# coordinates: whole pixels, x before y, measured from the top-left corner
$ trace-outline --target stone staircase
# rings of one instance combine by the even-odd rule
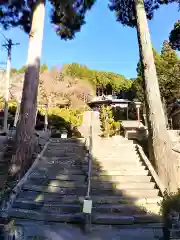
[[[148,170],[141,159],[136,150],[136,146],[133,142],[120,137],[116,137],[111,139],[99,139],[97,138],[93,145],[93,155],[96,160],[94,160],[93,169],[93,181],[97,189],[101,189],[99,196],[98,196],[92,192],[92,198],[98,198],[100,205],[99,209],[104,208],[102,212],[95,211],[94,213],[95,223],[102,224],[114,224],[123,225],[159,223],[161,220],[159,214],[159,207],[158,202],[161,202],[160,192]]]
[[[158,214],[159,208],[157,204],[160,200],[159,191],[149,175],[148,170],[144,167],[137,154],[133,143],[123,139],[119,145],[116,140],[102,140],[100,147],[102,148],[94,147],[93,151],[95,155],[93,162],[91,195],[93,200],[92,219],[92,224],[122,225],[151,224],[158,223],[160,219]],[[22,185],[21,189],[8,213],[9,216],[16,219],[25,219],[50,222],[83,223],[84,222],[82,210],[83,206],[83,201],[86,195],[87,187],[87,175],[88,167],[87,163],[84,159],[84,148],[82,140],[62,139],[57,142],[55,141],[50,142],[44,154],[35,169],[28,177],[27,181]]]
[[[85,174],[82,168],[84,153],[84,146],[81,140],[71,139],[61,139],[57,140],[53,140],[48,144],[47,148],[32,173],[28,176],[27,180],[22,186],[12,206],[9,210],[8,215],[13,218],[17,218],[30,219],[44,221],[67,222],[77,222],[82,219],[82,202],[86,193]]]
[[[91,197],[93,202],[92,215],[92,226],[101,225],[114,225],[124,227],[150,226],[159,227],[160,220],[158,203],[161,199],[160,192],[149,171],[136,150],[136,144],[120,136],[109,139],[101,139],[99,136],[99,130],[100,125],[98,115],[98,113],[93,113],[93,141],[92,158],[93,156],[91,187]],[[87,181],[88,163],[85,157],[85,150],[84,139],[51,139],[46,149],[32,172],[28,175],[27,179],[23,184],[7,214],[14,219],[22,219],[47,222],[84,223],[84,215],[82,212],[83,204],[87,191]]]

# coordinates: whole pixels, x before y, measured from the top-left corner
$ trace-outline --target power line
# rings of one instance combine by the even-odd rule
[[[7,42],[8,40],[8,39],[0,30],[0,34],[4,37]]]

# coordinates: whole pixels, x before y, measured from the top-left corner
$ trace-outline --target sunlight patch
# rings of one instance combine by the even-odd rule
[[[54,180],[52,180],[48,185],[48,189],[47,187],[48,191],[52,192],[56,192],[57,190],[56,186],[58,186],[54,184],[58,181]]]
[[[47,185],[51,187],[56,186],[54,187],[59,186],[59,181],[55,180],[52,180],[49,184],[50,185]]]
[[[44,200],[44,196],[45,195],[41,194],[39,195],[35,198],[35,202],[41,201]]]

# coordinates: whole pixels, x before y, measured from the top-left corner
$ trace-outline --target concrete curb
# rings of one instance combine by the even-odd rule
[[[160,191],[162,196],[164,195],[165,189],[164,185],[162,183],[159,178],[159,177],[155,171],[152,165],[147,157],[144,152],[141,146],[137,145],[136,146],[137,150],[141,158],[145,164],[148,170],[150,171],[151,175],[152,176]]]

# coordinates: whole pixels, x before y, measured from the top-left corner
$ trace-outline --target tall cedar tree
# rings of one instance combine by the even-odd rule
[[[115,11],[116,15],[118,21],[125,25],[132,27],[136,27],[139,45],[140,55],[142,66],[143,72],[145,93],[145,97],[147,105],[147,112],[149,122],[148,126],[151,145],[151,155],[156,166],[160,178],[169,192],[176,191],[177,187],[173,180],[174,180],[174,170],[172,150],[171,142],[166,128],[166,124],[165,117],[161,100],[159,87],[154,59],[153,54],[152,47],[148,25],[147,18],[152,19],[154,10],[160,6],[157,0],[110,0],[110,10]]]
[[[153,49],[154,58],[155,62],[158,79],[160,88],[161,98],[161,99],[165,100],[163,101],[166,107],[164,110],[168,109],[168,113],[171,108],[172,103],[178,98],[179,98],[180,90],[180,77],[179,73],[180,69],[180,61],[177,54],[175,50],[173,50],[170,44],[167,40],[165,40],[160,54]],[[142,102],[144,101],[143,86],[143,80],[142,82],[143,77],[142,66],[140,61],[139,60],[137,67],[137,79],[133,82],[132,89],[135,94]]]
[[[36,115],[38,86],[39,82],[40,62],[42,45],[45,11],[46,0],[12,0],[10,5],[9,4],[5,5],[5,4],[0,5],[0,23],[6,30],[10,27],[20,27],[29,34],[29,42],[28,57],[26,67],[24,83],[21,103],[20,112],[20,119],[17,126],[16,137],[16,152],[12,159],[12,163],[11,174],[20,177],[24,174],[31,162],[33,150],[35,121]],[[92,7],[96,0],[49,0],[52,7],[51,10],[51,22],[58,36],[66,40],[74,38],[76,32],[80,31],[81,26],[85,23],[85,14]]]

